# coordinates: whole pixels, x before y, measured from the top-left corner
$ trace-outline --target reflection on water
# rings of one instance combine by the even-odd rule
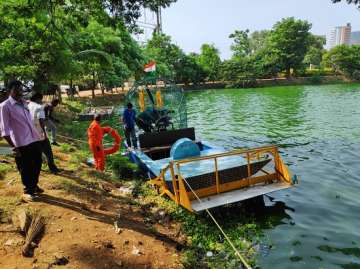
[[[188,99],[189,126],[196,126],[197,137],[228,148],[236,148],[252,147],[267,144],[277,144],[285,161],[290,167],[291,171],[300,177],[300,184],[295,188],[271,194],[272,199],[266,202],[269,207],[260,207],[261,212],[257,212],[256,216],[263,216],[272,226],[264,225],[265,238],[271,242],[259,247],[261,268],[360,268],[360,209],[359,205],[360,175],[360,85],[332,85],[330,86],[305,86],[236,90],[232,89],[189,92]]]

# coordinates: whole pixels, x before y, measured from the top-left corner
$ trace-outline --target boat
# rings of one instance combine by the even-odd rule
[[[291,177],[289,170],[282,159],[277,146],[272,145],[249,149],[241,149],[227,150],[196,138],[195,128],[187,126],[186,102],[183,90],[173,83],[166,80],[150,78],[142,80],[134,84],[126,96],[126,101],[132,103],[136,108],[138,112],[136,120],[137,125],[141,131],[138,136],[138,148],[129,150],[129,156],[131,160],[149,174],[149,183],[155,187],[161,196],[166,195],[177,204],[192,212],[198,212],[264,195],[273,192],[293,187],[296,182],[296,177]]]
[[[102,119],[110,119],[113,114],[114,110],[114,106],[100,106],[98,107],[89,107],[83,110],[78,116],[79,121],[90,121],[94,119],[94,115],[97,114],[101,115]]]

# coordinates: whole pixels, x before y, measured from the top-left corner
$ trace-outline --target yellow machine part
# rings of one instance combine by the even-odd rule
[[[163,101],[161,93],[162,92],[158,89],[156,92],[156,104],[157,108],[162,108],[163,106]]]
[[[143,112],[145,109],[145,100],[144,91],[142,88],[140,91],[139,89],[138,95],[139,99],[138,100],[139,107],[141,112]]]

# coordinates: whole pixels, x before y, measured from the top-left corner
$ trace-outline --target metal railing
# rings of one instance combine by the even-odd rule
[[[292,185],[290,174],[286,166],[281,159],[277,146],[267,146],[246,150],[235,150],[228,152],[180,160],[171,161],[166,167],[162,169],[160,175],[155,179],[150,181],[150,183],[156,185],[161,191],[162,195],[166,194],[177,203],[192,211],[191,205],[191,201],[196,198],[186,185],[184,181],[185,180],[189,183],[189,179],[185,179],[184,178],[181,172],[181,166],[190,163],[213,160],[214,166],[215,184],[207,187],[195,190],[198,197],[203,197],[210,196],[237,189],[250,187],[257,184],[263,183],[271,183],[275,181],[281,181]],[[247,165],[247,176],[239,178],[235,178],[229,182],[223,182],[221,176],[221,167],[219,167],[219,158],[231,157],[234,156],[242,156],[246,161],[244,165]],[[263,175],[252,174],[251,166],[255,160],[267,159],[271,158],[274,164],[273,171],[267,171],[260,169]],[[172,191],[170,190],[166,180],[170,176],[172,187]]]

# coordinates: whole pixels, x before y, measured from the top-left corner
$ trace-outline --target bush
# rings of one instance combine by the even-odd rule
[[[332,76],[337,74],[331,69],[327,69],[321,68],[319,69],[307,69],[304,75],[304,76],[309,77],[309,76],[311,77],[316,75],[321,76]]]
[[[139,170],[136,164],[130,162],[130,161],[126,156],[122,156],[119,154],[116,155],[108,156],[108,160],[109,168],[112,170],[114,178],[119,179],[131,179],[135,177],[139,174]]]
[[[322,77],[318,74],[316,74],[314,75],[309,78],[309,82],[312,84],[321,84],[322,82]]]
[[[11,169],[10,166],[2,164],[0,167],[0,180],[4,179],[7,172]]]
[[[354,79],[358,81],[360,81],[360,71],[358,70],[357,70],[353,72],[352,77]]]

